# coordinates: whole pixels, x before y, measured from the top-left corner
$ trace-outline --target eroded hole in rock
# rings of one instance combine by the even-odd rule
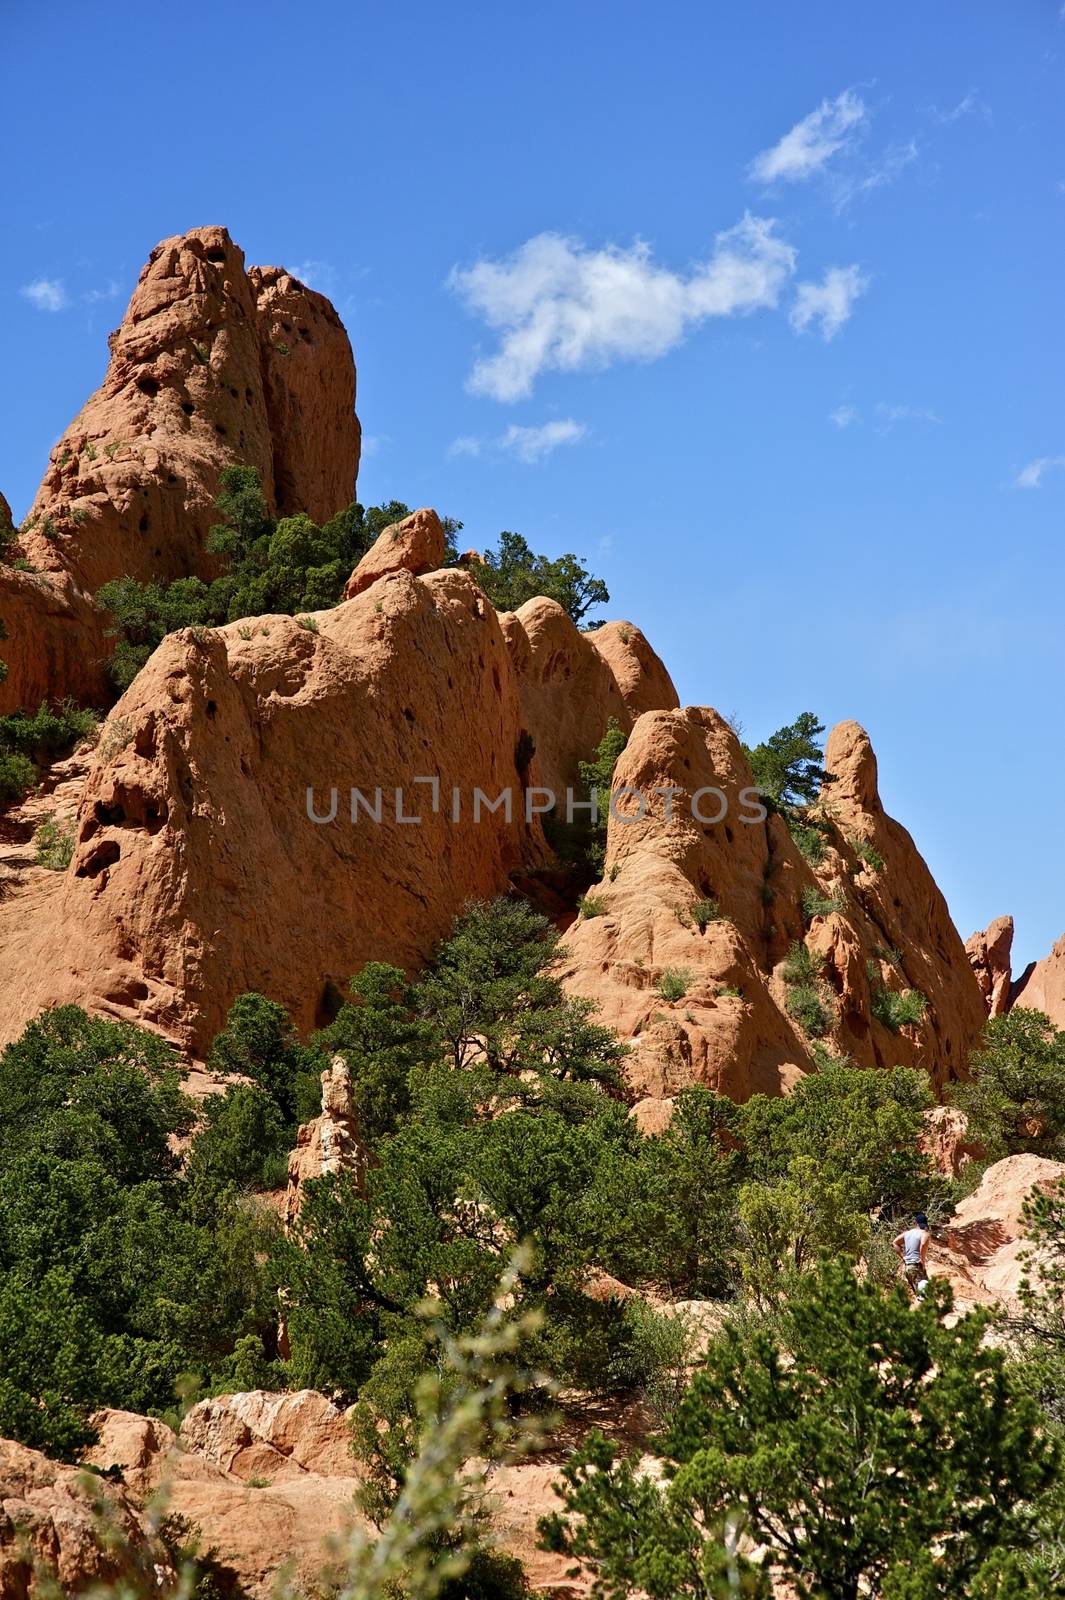
[[[195,406],[191,401],[186,401],[181,403],[181,408],[185,415],[191,417],[195,411]]]
[[[166,804],[149,801],[145,807],[145,828],[148,833],[154,835],[162,828],[167,818],[168,810]]]
[[[107,868],[116,863],[120,858],[120,845],[115,840],[103,840],[85,861],[77,867],[75,876],[94,878]]]
[[[149,528],[149,513],[143,512],[139,520],[139,531],[143,534],[147,532]]]
[[[308,329],[302,326],[298,331],[301,339],[305,342],[310,345],[314,343],[313,339]]]
[[[137,379],[136,385],[139,391],[148,397],[153,398],[157,396],[159,392],[160,386],[159,382],[155,378],[146,375]]]
[[[415,715],[412,709],[408,707],[405,707],[402,714],[409,723],[413,724],[415,720]]]
[[[211,247],[206,253],[206,259],[211,262],[217,264],[222,264],[225,260],[225,254],[224,250],[218,247]]]
[[[227,428],[221,423],[215,423],[215,429],[216,433],[223,437],[227,436],[228,432]]]
[[[229,392],[233,398],[238,398],[238,391],[236,387],[230,386]]]
[[[215,718],[217,711],[217,704],[214,700],[209,700],[206,705],[206,714],[208,718],[212,720]]]
[[[107,804],[101,801],[97,801],[94,807],[94,813],[100,823],[110,826],[120,825],[126,821],[126,812],[120,803]]]
[[[526,784],[529,769],[535,750],[535,743],[528,730],[523,729],[519,734],[514,753],[514,762],[516,771],[523,785]]]
[[[316,1010],[316,1025],[321,1028],[329,1025],[335,1020],[345,1002],[345,998],[340,988],[332,979],[326,979]]]
[[[173,484],[177,482],[177,476],[173,472],[169,472],[167,476],[167,480],[169,484]]]
[[[246,387],[245,392],[245,400],[246,404],[251,405],[253,402],[253,393],[251,387]]]

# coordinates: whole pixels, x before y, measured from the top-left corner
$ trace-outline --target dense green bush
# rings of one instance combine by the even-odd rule
[[[1058,1030],[1043,1013],[1019,1007],[989,1021],[982,1045],[971,1057],[971,1081],[953,1086],[950,1097],[967,1113],[970,1138],[984,1146],[990,1159],[1028,1151],[1060,1160],[1065,1154],[1065,1031]]]
[[[916,1025],[924,1020],[928,1003],[926,997],[919,991],[911,988],[900,992],[888,988],[882,980],[879,967],[875,960],[869,960],[867,971],[870,987],[870,1007],[873,1017],[892,1032],[897,1032],[900,1027]]]
[[[663,1442],[667,1473],[659,1483],[596,1434],[562,1468],[563,1510],[540,1523],[546,1545],[589,1560],[603,1596],[648,1595],[654,1600],[728,1593],[769,1597],[769,1573],[741,1553],[743,1536],[760,1546],[797,1595],[919,1600],[978,1595],[1014,1596],[1027,1592],[1018,1557],[1039,1539],[1037,1504],[1055,1478],[1059,1449],[1040,1429],[1036,1405],[1008,1370],[1003,1353],[983,1346],[989,1314],[976,1310],[951,1328],[941,1322],[950,1293],[932,1292],[915,1308],[899,1288],[888,1294],[837,1264],[825,1263],[801,1280],[773,1323],[728,1327],[710,1349]]]
[[[95,735],[98,724],[97,713],[77,707],[69,699],[51,708],[44,701],[33,715],[20,710],[0,717],[0,805],[18,800],[36,783],[40,768],[65,755],[79,742]]]
[[[593,576],[572,553],[553,560],[533,553],[525,539],[514,532],[504,532],[500,534],[498,547],[485,552],[483,563],[470,569],[495,607],[501,611],[513,611],[534,597],[545,596],[556,600],[576,623],[580,624],[591,609],[609,602],[609,593],[603,580]]]

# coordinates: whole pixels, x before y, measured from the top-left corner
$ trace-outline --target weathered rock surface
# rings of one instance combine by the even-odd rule
[[[1065,934],[1053,947],[1049,955],[1027,967],[1014,986],[1011,997],[1011,1005],[1044,1012],[1058,1029],[1065,1028]]]
[[[1029,1245],[1025,1238],[1022,1219],[1023,1205],[1033,1192],[1045,1192],[1065,1178],[1065,1164],[1030,1154],[1011,1156],[988,1167],[975,1191],[961,1202],[949,1224],[936,1233],[928,1258],[931,1272],[949,1278],[959,1304],[999,1304],[1009,1311],[1016,1310],[1016,1298],[1025,1270],[1020,1258]]]
[[[299,1127],[296,1146],[289,1158],[284,1213],[285,1226],[291,1228],[299,1214],[304,1187],[307,1182],[324,1174],[341,1170],[351,1170],[359,1176],[360,1185],[366,1162],[366,1151],[360,1140],[358,1120],[349,1068],[339,1055],[322,1075],[322,1114],[316,1119]]]
[[[215,1550],[218,1559],[234,1570],[253,1600],[269,1600],[279,1572],[289,1571],[296,1583],[311,1587],[328,1559],[331,1543],[358,1523],[352,1500],[357,1484],[347,1452],[344,1419],[324,1396],[307,1391],[289,1394],[238,1394],[200,1403],[186,1416],[179,1436],[162,1423],[124,1412],[104,1411],[95,1418],[100,1438],[86,1459],[102,1468],[119,1466],[132,1493],[144,1499],[163,1488],[168,1509],[199,1528],[201,1548]]]
[[[533,731],[539,782],[550,789],[564,808],[567,785],[578,786],[578,760],[592,758],[612,716],[626,733],[643,711],[675,708],[679,701],[668,672],[639,629],[626,622],[613,622],[582,634],[557,601],[539,596],[500,620],[517,678],[526,728]]]
[[[77,1595],[97,1583],[144,1577],[154,1589],[156,1573],[166,1576],[166,1555],[125,1489],[90,1477],[79,1468],[62,1465],[25,1446],[0,1439],[0,1594],[7,1600],[27,1600],[41,1592],[33,1570],[35,1563],[57,1580],[64,1594]],[[96,1507],[99,1502],[119,1541],[101,1540]]]
[[[733,729],[711,709],[650,712],[638,720],[616,770],[604,881],[590,893],[604,912],[573,924],[565,936],[567,986],[601,1001],[603,1019],[634,1045],[627,1071],[636,1098],[663,1102],[689,1084],[703,1083],[735,1098],[787,1089],[813,1065],[813,1041],[788,1012],[789,991],[780,966],[791,944],[801,939],[824,963],[822,998],[829,1024],[822,1043],[864,1066],[920,1065],[941,1083],[962,1070],[985,1022],[981,996],[944,902],[907,832],[885,815],[878,797],[875,759],[864,731],[849,722],[832,731],[825,763],[834,776],[825,805],[835,827],[816,868],[802,858],[780,816],[751,823],[751,774]],[[894,989],[919,988],[929,1002],[924,1021],[893,1033],[873,1016],[871,982]],[[817,891],[827,909],[804,918],[802,890]],[[718,913],[701,928],[691,913],[699,901],[715,903]],[[884,862],[876,871],[858,854],[852,841],[866,841]],[[671,974],[680,976],[680,998],[662,998]],[[692,815],[693,795],[705,820]],[[657,1105],[647,1118],[662,1121]]]
[[[614,706],[626,707],[613,674],[590,675],[584,719],[572,723],[573,748],[559,743],[548,696],[527,697],[496,614],[469,574],[449,569],[419,579],[399,569],[303,628],[291,617],[266,617],[201,634],[170,635],[112,712],[85,787],[72,868],[0,909],[0,951],[9,952],[0,1033],[9,1038],[46,1004],[70,1002],[155,1027],[201,1056],[236,994],[253,989],[281,1001],[304,1031],[322,1021],[335,994],[367,960],[388,960],[412,970],[422,963],[466,900],[506,890],[512,874],[534,870],[549,858],[538,819],[524,817],[524,786],[541,784],[538,750],[542,740],[568,769],[598,739]],[[617,649],[634,703],[652,694],[623,645]],[[600,658],[562,613],[570,649]],[[353,787],[381,817],[378,824],[357,801],[358,821],[350,820]],[[510,789],[511,817],[484,804]],[[327,817],[336,791],[335,820],[316,824],[307,813],[309,788],[316,817]],[[575,697],[562,679],[557,705]]]
[[[968,1123],[966,1115],[959,1107],[948,1105],[937,1105],[924,1113],[924,1129],[920,1142],[921,1147],[930,1158],[937,1171],[947,1177],[957,1177],[967,1161],[978,1158],[984,1154],[982,1147],[967,1139]]]
[[[0,569],[0,611],[10,636],[3,655],[12,670],[0,693],[3,708],[71,695],[104,703],[102,623],[90,601],[104,581],[127,574],[142,580],[213,575],[219,564],[205,549],[222,467],[236,462],[258,468],[270,510],[280,515],[303,510],[320,523],[348,504],[354,495],[361,440],[355,410],[355,369],[346,332],[330,302],[278,267],[245,268],[243,254],[222,227],[205,227],[160,242],[147,261],[120,326],[110,337],[111,358],[104,381],[57,443],[18,543],[41,577]]]
[[[111,357],[104,381],[54,447],[22,541],[28,556],[42,570],[67,572],[90,593],[112,577],[169,578],[212,570],[205,548],[221,468],[235,461],[259,469],[269,507],[281,515],[303,510],[322,522],[353,499],[360,440],[354,412],[355,372],[347,335],[329,301],[278,268],[245,268],[243,253],[222,227],[204,227],[163,241],[152,251],[119,328],[110,338]]]
[[[402,521],[385,529],[357,565],[346,585],[344,597],[350,599],[361,593],[381,577],[391,572],[406,570],[417,577],[444,566],[446,537],[438,515],[431,508],[416,511]]]
[[[965,942],[966,953],[973,968],[989,1017],[995,1017],[1003,1014],[1009,1009],[1011,980],[1011,951],[1014,932],[1014,922],[1012,916],[1003,916],[993,920],[986,930],[976,932]]]

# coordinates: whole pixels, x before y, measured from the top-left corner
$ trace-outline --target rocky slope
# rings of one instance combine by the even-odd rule
[[[1058,1028],[1065,1028],[1065,934],[1057,942],[1047,956],[1028,966],[1017,981],[1011,993],[1010,1004],[1044,1012]]]
[[[51,450],[50,462],[20,537],[20,548],[41,576],[0,567],[0,609],[9,637],[3,653],[11,671],[0,691],[0,711],[66,695],[102,704],[104,697],[102,627],[89,598],[106,580],[128,574],[142,580],[212,575],[217,565],[205,550],[221,468],[235,461],[258,468],[271,511],[281,514],[304,510],[320,523],[352,501],[361,442],[355,410],[355,368],[346,332],[330,302],[278,267],[245,268],[243,253],[222,227],[205,227],[162,241],[150,255],[119,328],[112,334],[106,379]]]
[[[840,724],[827,741],[826,765],[833,778],[824,810],[835,825],[818,866],[804,861],[781,816],[750,822],[750,770],[733,729],[711,709],[651,712],[639,720],[615,773],[616,814],[610,821],[605,877],[590,894],[599,914],[581,919],[566,934],[567,982],[572,989],[598,998],[604,1020],[634,1044],[628,1073],[646,1126],[661,1125],[662,1103],[688,1084],[701,1083],[734,1097],[785,1090],[813,1065],[813,1041],[791,1014],[783,962],[799,940],[824,964],[820,992],[828,1023],[823,1045],[865,1066],[920,1065],[939,1083],[959,1074],[985,1023],[979,989],[942,897],[908,833],[885,814],[878,795],[876,762],[866,733],[855,723]],[[876,1018],[873,991],[918,989],[929,1003],[923,1022],[893,1031]],[[815,915],[803,910],[803,891],[821,904]],[[713,823],[693,815],[692,799],[702,789],[699,812]],[[700,927],[700,905],[717,909]]]

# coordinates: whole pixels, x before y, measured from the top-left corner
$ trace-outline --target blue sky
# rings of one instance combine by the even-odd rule
[[[509,527],[552,554],[573,548],[609,580],[612,613],[638,621],[669,663],[683,700],[737,714],[753,740],[805,709],[866,724],[879,754],[884,803],[912,832],[946,893],[963,936],[1005,910],[1018,918],[1017,961],[1038,957],[1065,928],[1065,865],[1056,844],[1065,761],[1060,733],[1065,425],[1062,402],[1065,211],[1065,12],[1057,0],[915,3],[538,0],[538,5],[281,3],[37,7],[4,6],[5,212],[9,243],[0,264],[10,403],[0,443],[0,484],[20,516],[31,499],[51,444],[104,373],[106,344],[148,251],[162,237],[202,223],[224,222],[252,261],[299,270],[334,299],[353,337],[367,446],[359,498],[430,504],[465,521],[467,542],[482,546]]]

